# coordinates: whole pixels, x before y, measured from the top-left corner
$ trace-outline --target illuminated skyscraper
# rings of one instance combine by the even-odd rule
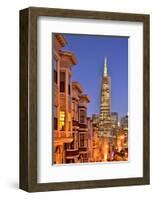
[[[109,137],[111,137],[111,79],[109,75],[108,74],[107,57],[105,57],[104,64],[104,73],[101,82],[101,88],[100,105],[100,110],[99,127],[99,132],[100,136]]]

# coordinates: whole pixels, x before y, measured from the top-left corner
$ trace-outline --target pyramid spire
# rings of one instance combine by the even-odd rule
[[[107,57],[105,55],[104,64],[104,76],[107,76],[108,72],[107,74]]]

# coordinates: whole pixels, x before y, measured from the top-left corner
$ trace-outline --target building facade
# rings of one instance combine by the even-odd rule
[[[70,52],[61,51],[61,50],[67,43],[67,42],[64,37],[60,34],[56,34],[55,33],[53,42],[54,42],[53,56],[54,84],[54,96],[53,103],[54,107],[53,111],[54,121],[54,163],[58,164],[65,163],[66,163],[66,151],[67,145],[71,143],[73,141],[72,128],[72,83],[71,79],[72,73],[72,66],[76,64],[76,59],[74,55]]]
[[[81,86],[78,82],[72,82],[72,132],[73,140],[68,146],[67,144],[67,149],[66,154],[67,158],[66,163],[76,163],[80,162],[79,159],[79,105],[80,95],[82,94],[83,90]]]
[[[88,131],[87,135],[88,143],[88,162],[92,162],[93,160],[93,141],[94,137],[93,130],[93,122],[91,117],[87,117],[87,123]]]
[[[104,72],[101,83],[101,91],[100,104],[100,108],[99,131],[100,136],[109,137],[111,137],[111,79],[109,75],[108,76],[107,61],[107,57],[105,57],[104,66]]]
[[[79,156],[80,162],[88,162],[88,131],[87,114],[87,108],[88,104],[90,101],[88,96],[84,94],[82,94],[80,95],[79,104]]]
[[[87,105],[89,102],[89,97],[83,93],[83,90],[81,86],[78,82],[72,82],[71,78],[72,76],[72,67],[77,63],[75,55],[71,52],[61,50],[67,43],[63,35],[59,34],[54,34],[54,38],[53,40],[54,44],[53,55],[53,72],[54,84],[53,89],[54,93],[53,104],[54,108],[53,111],[54,121],[53,119],[54,135],[54,164],[71,163],[88,162],[88,131],[87,110]]]

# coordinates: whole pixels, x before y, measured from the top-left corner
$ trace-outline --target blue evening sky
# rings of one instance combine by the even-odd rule
[[[78,81],[82,85],[85,94],[89,95],[90,99],[90,103],[88,105],[88,115],[90,116],[93,114],[99,114],[100,106],[100,100],[101,78],[103,76],[104,62],[104,57],[107,56],[108,64],[108,72],[111,78],[111,112],[118,112],[120,118],[128,113],[128,37],[99,36],[64,34],[68,44],[62,49],[70,51],[74,53],[77,59],[77,65],[72,67],[72,81]]]

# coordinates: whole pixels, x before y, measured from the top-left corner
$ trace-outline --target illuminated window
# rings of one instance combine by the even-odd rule
[[[65,112],[61,111],[60,112],[60,130],[63,131],[65,130]]]
[[[60,92],[65,92],[65,72],[60,72]]]

